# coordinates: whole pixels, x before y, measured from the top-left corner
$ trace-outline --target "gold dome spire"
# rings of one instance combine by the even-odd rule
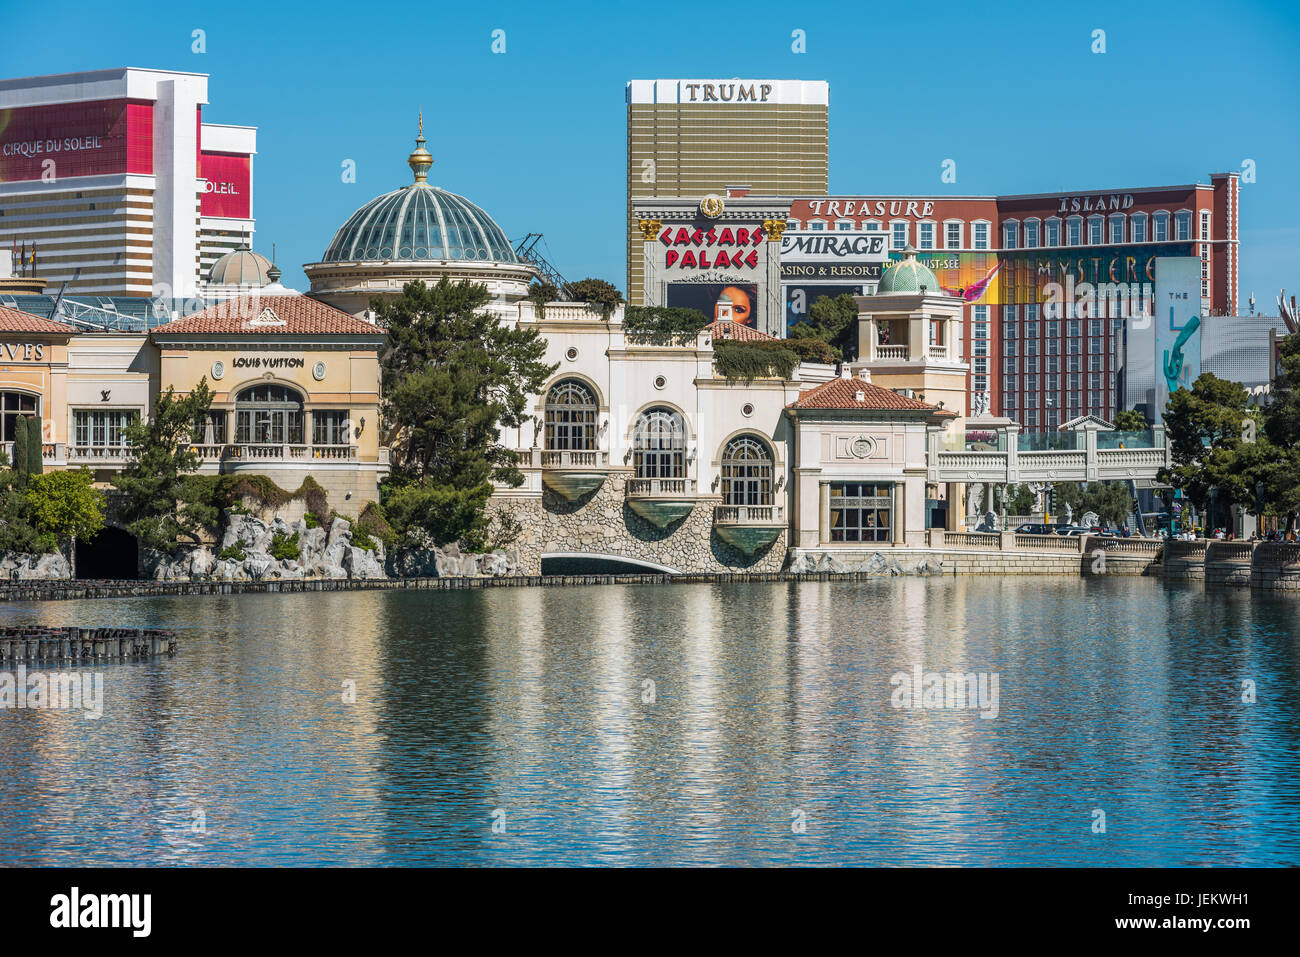
[[[415,148],[408,157],[408,162],[414,174],[415,185],[426,185],[427,174],[434,161],[432,156],[425,147],[426,141],[423,135],[422,109],[419,114],[418,133],[415,143]]]

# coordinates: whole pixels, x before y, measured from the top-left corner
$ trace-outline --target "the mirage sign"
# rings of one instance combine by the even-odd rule
[[[882,231],[824,231],[786,231],[781,238],[781,278],[785,281],[814,280],[835,280],[853,282],[877,281],[880,277],[883,263],[889,259],[889,234]]]

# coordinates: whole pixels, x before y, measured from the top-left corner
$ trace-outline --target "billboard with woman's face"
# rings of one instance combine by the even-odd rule
[[[673,283],[668,286],[666,304],[670,307],[691,308],[700,311],[712,320],[720,318],[729,310],[732,321],[751,326],[755,326],[758,297],[758,285],[754,283]]]

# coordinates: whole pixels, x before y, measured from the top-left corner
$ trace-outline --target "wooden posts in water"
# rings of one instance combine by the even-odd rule
[[[117,660],[123,661],[174,655],[177,649],[177,639],[174,633],[157,629],[54,627],[36,625],[0,628],[0,667],[43,662],[99,663]]]

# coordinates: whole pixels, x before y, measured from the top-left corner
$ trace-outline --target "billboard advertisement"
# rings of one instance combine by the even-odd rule
[[[756,325],[756,312],[759,300],[758,283],[670,283],[667,288],[667,306],[672,307],[697,309],[711,319],[723,318],[729,308],[732,321],[751,326]]]
[[[888,259],[888,234],[881,231],[794,231],[786,230],[781,237],[781,280],[792,282],[814,281],[838,283],[873,282],[879,279],[883,263]]]
[[[117,99],[0,110],[0,182],[51,181],[68,177],[128,173],[153,174],[153,103]]]
[[[1042,303],[1048,300],[1048,284],[1072,288],[1088,284],[1097,287],[1107,285],[1124,286],[1130,300],[1152,303],[1155,292],[1156,259],[1160,257],[1178,257],[1191,255],[1190,243],[1153,246],[1124,246],[1090,247],[1079,252],[1057,250],[1048,252],[1036,250],[1004,251],[1000,253],[1002,265],[998,279],[998,301],[1009,304]]]
[[[819,299],[823,297],[834,298],[843,295],[859,296],[863,294],[863,287],[859,285],[815,285],[798,283],[792,284],[782,284],[783,288],[787,329],[797,323],[806,319],[810,308]]]
[[[1157,423],[1161,421],[1170,394],[1181,388],[1189,388],[1201,372],[1201,332],[1200,261],[1196,256],[1158,257],[1155,262],[1155,295],[1156,307],[1154,320],[1155,398],[1154,416]]]
[[[1000,288],[996,280],[1000,270],[998,255],[993,252],[919,252],[916,257],[918,262],[929,268],[937,278],[943,294],[960,298],[967,303],[996,304],[1002,301],[999,297]],[[902,251],[894,251],[889,254],[892,261],[900,261],[903,257]]]
[[[251,156],[245,155],[203,151],[200,157],[201,177],[204,181],[200,207],[202,216],[251,219]]]

